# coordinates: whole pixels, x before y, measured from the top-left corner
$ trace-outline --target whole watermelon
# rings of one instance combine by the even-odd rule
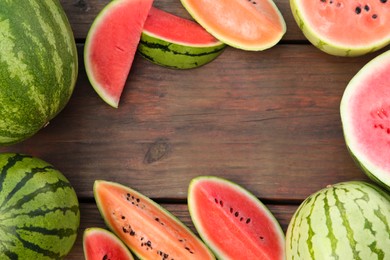
[[[293,259],[318,260],[325,259],[356,260],[379,259],[390,259],[390,195],[380,188],[367,182],[357,181],[349,181],[330,186],[311,195],[302,203],[293,216],[288,227],[286,237],[286,252],[287,260]]]
[[[77,50],[72,30],[65,14],[58,0],[1,0],[0,5],[0,144],[11,144],[19,142],[33,135],[44,126],[63,109],[69,100],[74,88],[78,72]]]
[[[2,153],[0,157],[0,259],[26,259],[30,260],[43,259],[61,259],[68,254],[75,242],[80,221],[79,205],[76,194],[68,180],[57,170],[51,165],[35,157],[20,154]]]

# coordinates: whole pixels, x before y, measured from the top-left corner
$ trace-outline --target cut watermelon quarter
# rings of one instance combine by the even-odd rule
[[[130,71],[146,18],[154,0],[114,0],[107,5],[98,15],[95,19],[88,33],[84,50],[84,58],[87,75],[91,84],[95,90],[104,101],[113,107],[117,108],[119,103],[120,97],[124,88],[126,80]]]
[[[197,23],[174,15],[159,9],[152,7],[144,26],[138,50],[143,57],[156,64],[170,68],[181,69],[187,69],[199,67],[212,61],[222,53],[226,45],[218,40]]]
[[[240,49],[257,51],[271,48],[279,42],[286,31],[286,25],[283,17],[276,5],[272,0],[222,0],[215,1],[203,0],[181,0],[182,4],[194,19],[210,33],[221,41],[229,45]]]
[[[358,164],[369,177],[386,187],[390,191],[390,156],[386,154],[389,150],[390,138],[390,93],[389,89],[390,85],[390,50],[373,59],[368,63],[354,76],[345,89],[341,102],[340,109],[342,125],[346,144],[352,156]]]
[[[252,194],[247,190],[240,186],[230,181],[214,176],[200,176],[193,179],[190,184],[188,194],[188,204],[191,217],[198,232],[205,242],[214,252],[218,259],[262,259],[285,260],[284,245],[285,243],[284,234],[279,224],[270,211]]]
[[[290,0],[291,9],[294,17],[298,25],[306,37],[314,46],[327,53],[338,56],[357,56],[378,50],[390,43],[390,1],[384,0],[368,0],[362,1],[340,0]]]

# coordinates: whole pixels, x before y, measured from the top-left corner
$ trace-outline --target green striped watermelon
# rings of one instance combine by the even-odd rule
[[[58,0],[2,0],[0,4],[0,138],[0,144],[10,144],[18,142],[30,137],[43,127],[65,107],[72,94],[78,73],[77,52],[72,31],[66,16]]]
[[[308,197],[300,206],[293,216],[289,225],[286,236],[286,252],[287,260],[292,259],[334,259],[347,260],[390,259],[390,195],[375,185],[360,181],[349,181],[330,186],[315,193]]]
[[[153,63],[167,67],[178,69],[187,69],[199,67],[210,62],[220,55],[226,46],[226,45],[218,40],[197,23],[171,14],[159,9],[152,7],[149,12],[148,17],[144,25],[140,41],[138,46],[138,50],[141,55]]]
[[[80,220],[79,206],[76,194],[68,180],[57,170],[51,165],[35,157],[20,154],[2,153],[0,158],[0,259],[60,259],[69,253],[75,241]]]

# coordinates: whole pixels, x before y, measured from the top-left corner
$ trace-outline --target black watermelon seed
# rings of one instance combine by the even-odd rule
[[[367,5],[365,5],[364,8],[365,11],[369,11],[370,9],[371,8]]]
[[[377,14],[373,14],[372,17],[374,19],[376,19],[378,17]]]
[[[355,9],[355,13],[358,14],[362,13],[361,12],[361,7],[356,7]]]

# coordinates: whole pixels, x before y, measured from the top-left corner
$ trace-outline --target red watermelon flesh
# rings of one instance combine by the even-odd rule
[[[118,107],[119,101],[127,78],[131,68],[146,18],[154,0],[114,0],[105,7],[95,19],[89,31],[86,41],[84,52],[84,57],[86,70],[89,80],[96,91],[105,102],[114,107]]]
[[[188,199],[190,214],[196,228],[203,239],[214,252],[219,259],[265,259],[280,260],[284,259],[284,234],[279,224],[268,209],[253,195],[243,188],[234,183],[217,177],[209,176],[201,176],[192,180],[189,188]]]
[[[132,260],[134,259],[128,248],[126,246],[119,238],[109,231],[101,228],[89,228],[85,230],[83,238],[83,245],[84,255],[86,260],[101,260],[103,259],[108,260],[112,260],[116,259],[121,260]]]
[[[344,92],[340,105],[340,111],[345,140],[348,148],[357,162],[368,176],[390,190],[390,157],[386,154],[389,150],[390,138],[390,93],[389,89],[390,85],[390,51],[386,51],[369,62],[351,79]]]
[[[360,46],[364,46],[375,43],[379,40],[385,39],[389,40],[390,36],[390,25],[389,21],[390,15],[390,4],[385,0],[368,0],[364,1],[348,0],[296,0],[297,3],[301,9],[303,19],[308,21],[311,27],[317,29],[320,34],[340,45]]]
[[[196,45],[198,44],[203,46],[206,45],[215,44],[219,43],[219,41],[198,24],[190,20],[185,19],[166,12],[162,10],[152,7],[150,11],[147,19],[144,26],[144,30],[148,32],[148,34],[156,35],[160,38],[168,39],[169,41],[179,43],[187,43],[191,45]]]

